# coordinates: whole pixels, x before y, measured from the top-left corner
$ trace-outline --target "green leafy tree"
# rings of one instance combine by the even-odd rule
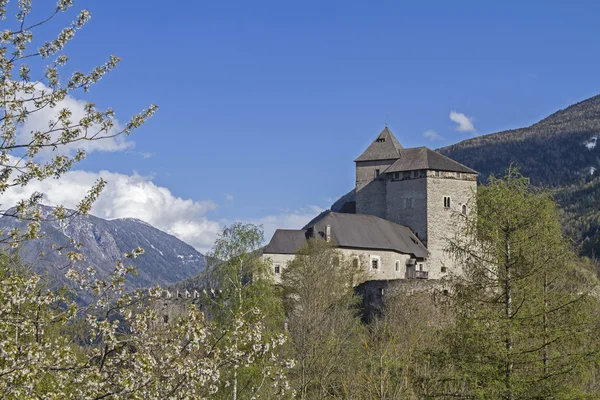
[[[478,188],[477,212],[466,217],[455,216],[463,228],[448,248],[463,266],[463,274],[452,279],[455,322],[445,338],[448,346],[444,359],[451,374],[436,384],[431,394],[436,396],[496,399],[565,398],[581,398],[582,381],[589,362],[593,361],[597,349],[588,347],[590,335],[597,335],[592,310],[597,304],[590,292],[596,283],[595,277],[584,269],[562,234],[557,208],[549,192],[531,186],[528,180],[511,168],[502,179],[490,178],[489,185]]]
[[[222,338],[221,342],[236,350],[231,358],[231,364],[223,373],[222,395],[234,399],[258,396],[276,398],[287,395],[289,387],[284,377],[286,369],[293,365],[293,361],[273,356],[282,352],[286,338],[284,334],[283,308],[280,295],[273,282],[271,269],[258,250],[264,240],[261,228],[252,224],[235,223],[223,229],[217,239],[212,250],[207,256],[208,260],[206,279],[210,287],[205,296],[205,310],[210,317]],[[244,337],[251,333],[246,331],[245,326],[260,323],[263,328],[261,334],[263,342],[260,346],[264,351],[263,356],[249,362],[246,356],[248,344],[256,347],[256,343],[243,343]]]

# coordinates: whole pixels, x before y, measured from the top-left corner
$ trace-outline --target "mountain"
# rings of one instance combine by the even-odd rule
[[[466,140],[437,150],[442,153],[480,172],[480,181],[485,182],[490,175],[502,175],[506,168],[512,163],[518,166],[522,174],[530,178],[534,185],[549,187],[554,193],[555,197],[563,212],[563,220],[567,234],[580,244],[582,254],[590,256],[600,252],[600,94],[558,111],[529,127],[490,134]]]
[[[503,131],[466,140],[437,150],[441,153],[478,171],[483,182],[491,174],[501,174],[512,163],[516,163],[524,175],[529,177],[534,185],[558,187],[581,183],[595,178],[594,174],[600,165],[600,95],[568,107],[553,114],[537,123],[525,128]]]
[[[23,243],[19,248],[19,254],[24,263],[33,267],[39,272],[47,274],[52,281],[59,284],[67,283],[64,277],[68,263],[65,256],[66,252],[74,249],[70,242],[71,238],[83,245],[77,251],[85,255],[85,261],[81,265],[94,267],[100,276],[106,275],[114,268],[116,261],[123,258],[124,253],[129,252],[138,247],[144,248],[145,253],[135,260],[127,259],[125,263],[137,266],[138,275],[129,277],[126,285],[128,289],[148,287],[156,284],[169,285],[200,273],[205,269],[205,257],[191,246],[171,235],[159,230],[140,220],[129,218],[107,220],[90,215],[73,217],[63,226],[54,220],[41,223],[42,238]],[[15,218],[5,216],[0,218],[0,229],[5,232],[14,228],[25,229],[26,223]],[[51,250],[53,244],[67,247],[61,254]],[[42,206],[42,214],[46,216],[51,213],[52,207]]]

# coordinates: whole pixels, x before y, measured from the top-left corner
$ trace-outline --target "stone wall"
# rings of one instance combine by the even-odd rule
[[[473,199],[476,192],[476,174],[461,174],[459,179],[455,172],[441,172],[437,178],[434,171],[428,171],[427,186],[427,228],[428,234],[427,247],[431,254],[428,260],[429,274],[429,279],[437,279],[441,278],[451,271],[455,273],[460,273],[462,269],[459,265],[455,265],[449,253],[445,251],[449,240],[455,235],[460,224],[458,218],[461,218],[462,205],[467,205],[467,213],[474,212],[474,206]],[[450,207],[446,208],[444,204],[444,197],[450,197]],[[446,272],[441,271],[444,267]]]
[[[386,299],[393,298],[399,294],[404,294],[409,295],[418,292],[430,292],[433,298],[445,296],[447,292],[443,282],[436,280],[375,280],[365,282],[355,288],[356,293],[362,298],[362,307],[363,321],[369,322],[373,317],[382,314],[384,303]]]
[[[271,266],[275,283],[281,283],[281,272],[286,268],[288,263],[295,258],[295,254],[263,254],[263,260],[270,260]],[[280,267],[280,272],[276,273],[275,269],[276,265]]]
[[[408,227],[414,232],[423,243],[427,246],[427,179],[418,174],[418,177],[395,180],[390,178],[387,182],[386,199],[386,214],[385,219],[389,220]]]
[[[378,161],[362,161],[356,163],[356,192],[358,192],[366,186],[375,179],[376,175],[375,171],[378,169],[380,170],[380,174],[383,175],[383,172],[397,160],[380,160]]]
[[[359,261],[359,265],[361,265],[369,275],[369,279],[375,280],[388,279],[406,279],[406,262],[410,259],[409,255],[399,253],[392,251],[360,249],[351,249],[341,248],[337,250],[341,253],[343,260],[350,262],[356,257]],[[289,254],[264,254],[263,259],[269,259],[271,264],[275,282],[280,284],[281,280],[281,272],[286,268],[288,263],[296,256]],[[372,258],[376,258],[379,260],[377,269],[372,268]],[[275,270],[275,266],[280,266],[280,273],[276,275]],[[396,264],[398,264],[398,268],[396,271]]]
[[[365,186],[360,190],[356,192],[356,213],[374,215],[381,218],[386,218],[387,211],[386,198],[386,181],[382,178],[371,182]]]

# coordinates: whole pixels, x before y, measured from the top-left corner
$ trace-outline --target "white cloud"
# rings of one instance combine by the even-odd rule
[[[94,172],[74,170],[66,173],[58,180],[31,181],[26,187],[13,187],[0,197],[1,209],[7,209],[36,191],[44,194],[43,204],[52,205],[62,205],[68,208],[75,208],[77,204],[86,194],[95,181],[101,178],[107,180],[107,186],[93,206],[91,214],[105,219],[124,218],[136,218],[144,221],[159,229],[175,236],[204,253],[210,250],[217,236],[228,221],[220,221],[209,218],[206,213],[218,207],[213,201],[196,201],[175,196],[168,188],[158,186],[151,181],[151,177],[143,176],[138,174],[128,175],[106,171]],[[310,206],[297,210],[283,210],[277,213],[244,221],[263,226],[266,241],[268,242],[276,229],[299,229],[325,209],[317,206]]]
[[[428,139],[433,140],[442,140],[443,138],[438,133],[433,130],[428,130],[424,132],[423,131],[423,136]]]
[[[232,202],[234,200],[234,196],[230,194],[225,193],[225,198],[228,202]]]
[[[459,113],[455,111],[451,111],[449,117],[452,121],[457,123],[458,125],[456,129],[460,132],[474,132],[475,130],[472,117],[468,117],[463,113]]]
[[[222,229],[221,223],[209,219],[205,213],[217,207],[212,201],[195,201],[174,196],[169,189],[155,185],[149,178],[137,174],[127,175],[105,171],[91,172],[77,170],[68,172],[59,180],[47,180],[40,182],[31,182],[27,186],[13,188],[0,197],[3,210],[36,191],[44,193],[43,204],[54,205],[63,205],[68,208],[74,208],[85,195],[94,182],[101,177],[109,182],[92,209],[91,214],[108,219],[130,217],[145,221],[157,228],[174,235],[202,252],[206,252],[212,245],[216,236]]]
[[[29,114],[23,125],[18,131],[18,140],[26,143],[31,136],[31,132],[40,131],[44,132],[48,130],[48,125],[51,120],[56,121],[60,110],[67,108],[72,111],[71,122],[76,123],[85,116],[85,109],[86,102],[69,95],[67,95],[62,101],[58,102],[56,106],[52,108],[48,106],[38,111]],[[92,141],[79,141],[59,148],[60,153],[73,154],[76,149],[83,149],[87,152],[102,151],[112,152],[125,150],[134,146],[134,142],[127,140],[127,136],[120,135],[113,138],[104,139]],[[114,134],[119,132],[123,129],[118,120],[114,119],[114,125],[108,133],[101,133],[102,136]],[[51,149],[46,149],[39,154],[43,157],[49,157],[53,155]],[[35,86],[40,90],[49,91],[50,89],[40,82]],[[90,133],[96,133],[99,127],[95,125],[90,128]],[[58,137],[61,132],[56,132],[53,137]]]

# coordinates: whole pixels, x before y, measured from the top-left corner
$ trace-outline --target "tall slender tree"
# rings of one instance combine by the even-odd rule
[[[282,286],[284,290],[284,298],[293,355],[297,365],[290,375],[294,386],[301,399],[344,398],[352,398],[353,386],[356,382],[355,369],[359,347],[359,335],[361,328],[357,307],[359,300],[354,291],[354,285],[362,279],[363,269],[345,258],[328,243],[320,238],[308,240],[306,245],[299,249],[294,260],[289,263],[282,273]]]
[[[455,216],[464,229],[449,243],[449,250],[463,266],[463,274],[452,278],[454,308],[456,321],[446,336],[448,346],[445,360],[451,365],[451,379],[444,379],[445,385],[438,385],[436,395],[443,397],[460,395],[469,398],[502,399],[565,398],[578,395],[586,364],[595,356],[595,349],[585,347],[596,328],[590,311],[596,302],[590,293],[597,280],[582,267],[568,241],[563,237],[557,208],[549,192],[531,186],[528,180],[511,167],[502,179],[491,178],[488,185],[479,188],[477,199],[477,212],[467,216]]]

